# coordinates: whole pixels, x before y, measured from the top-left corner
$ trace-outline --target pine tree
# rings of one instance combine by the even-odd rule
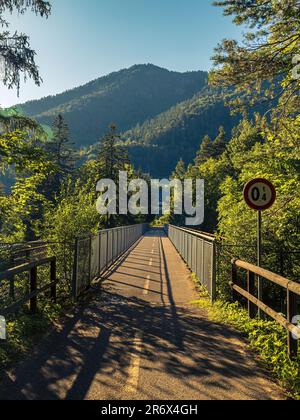
[[[46,145],[46,150],[51,161],[56,169],[52,175],[51,174],[45,187],[47,191],[46,194],[49,198],[53,198],[59,191],[64,180],[73,173],[77,159],[77,155],[74,149],[73,143],[71,142],[70,137],[69,128],[62,115],[58,115],[53,124],[53,137]]]
[[[214,156],[216,157],[221,155],[225,152],[227,145],[226,133],[224,127],[222,126],[220,126],[219,131],[219,133],[214,142]]]
[[[64,174],[70,174],[74,169],[76,161],[76,154],[74,148],[74,144],[71,142],[69,128],[62,115],[58,115],[53,124],[53,132],[54,136],[48,145],[48,150],[55,164],[60,168],[60,172]]]
[[[203,139],[202,143],[201,144],[200,149],[197,154],[195,161],[196,166],[198,166],[205,162],[210,158],[214,156],[215,153],[214,144],[210,137],[207,134]]]
[[[172,178],[174,179],[178,179],[182,181],[184,180],[186,172],[185,162],[181,158],[177,164],[177,165],[174,172],[173,171]]]
[[[119,178],[119,171],[124,170],[129,163],[128,153],[126,148],[120,145],[120,137],[117,133],[117,129],[115,125],[111,125],[109,133],[105,135],[101,142],[100,146],[100,150],[98,156],[99,165],[101,172],[102,177],[110,179],[117,182]]]
[[[100,144],[100,150],[98,156],[98,162],[99,174],[103,178],[109,179],[114,181],[117,187],[117,194],[119,194],[119,172],[130,168],[130,162],[128,157],[128,153],[126,148],[120,145],[120,137],[117,132],[117,128],[113,123],[110,127],[110,131],[105,135]],[[118,225],[118,217],[107,214],[106,227],[111,228]]]

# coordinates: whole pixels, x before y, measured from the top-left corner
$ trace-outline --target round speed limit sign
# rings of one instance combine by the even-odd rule
[[[251,181],[245,186],[244,193],[244,197],[246,202],[250,208],[259,211],[263,211],[268,209],[273,206],[276,200],[276,192],[275,188],[272,183],[264,179],[256,179]]]

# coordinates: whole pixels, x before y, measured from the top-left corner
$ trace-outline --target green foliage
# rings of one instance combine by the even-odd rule
[[[170,214],[166,214],[160,217],[157,217],[151,224],[152,227],[156,228],[160,227],[160,228],[165,226],[165,225],[170,223],[171,221],[171,216]]]
[[[96,233],[99,229],[101,224],[101,218],[96,211],[95,192],[80,188],[79,184],[76,184],[74,190],[70,184],[70,182],[62,192],[60,199],[56,206],[52,208],[46,213],[45,220],[45,229],[44,236],[55,242],[70,243],[74,243],[75,239],[80,236],[92,233]]]
[[[247,118],[243,119],[233,131],[231,140],[226,144],[225,149],[222,154],[215,153],[214,146],[220,137],[213,141],[207,138],[203,143],[197,155],[194,166],[190,165],[184,175],[188,178],[197,178],[205,180],[205,221],[200,229],[215,232],[222,238],[218,250],[218,294],[225,299],[228,295],[228,279],[230,275],[230,262],[232,258],[237,256],[256,264],[257,219],[256,213],[248,208],[244,201],[243,190],[246,183],[253,178],[260,177],[266,178],[272,181],[276,187],[278,198],[273,208],[263,214],[263,263],[264,267],[296,281],[299,280],[300,269],[299,234],[300,206],[298,189],[300,172],[299,157],[300,153],[299,146],[299,117],[283,118],[273,118],[269,123],[258,115],[251,121]],[[277,289],[266,284],[265,293],[270,303],[280,310],[284,309],[284,300]],[[177,224],[184,224],[183,220],[171,216],[170,220]],[[220,128],[220,134],[223,138],[223,130]]]
[[[27,354],[31,351],[33,347],[55,322],[61,314],[62,308],[60,305],[50,305],[44,302],[39,302],[39,311],[36,315],[32,315],[24,313],[23,315],[16,317],[12,317],[7,320],[7,341],[0,341],[0,368],[2,369],[11,365],[22,359]]]
[[[45,144],[45,150],[50,160],[55,168],[55,170],[48,176],[46,181],[42,188],[44,191],[46,196],[49,200],[54,201],[57,194],[59,194],[61,187],[68,177],[74,174],[76,161],[78,160],[77,154],[70,139],[69,128],[61,114],[54,120],[53,127],[52,136]]]
[[[185,179],[186,170],[185,163],[182,159],[180,159],[177,164],[175,170],[172,175],[171,178],[174,179],[178,179],[182,181]]]
[[[277,122],[261,131],[261,136],[266,140],[262,143],[258,142],[245,154],[243,149],[232,154],[230,149],[231,163],[234,175],[226,178],[221,186],[222,198],[219,202],[219,230],[221,234],[228,237],[231,231],[230,237],[233,242],[238,242],[240,237],[245,237],[252,245],[255,240],[255,225],[253,221],[255,213],[249,209],[243,201],[242,190],[246,182],[255,177],[261,177],[266,178],[273,182],[277,189],[278,197],[275,206],[264,215],[264,238],[272,243],[276,240],[290,247],[297,248],[299,241],[299,195],[297,185],[299,185],[299,117],[295,119],[287,119]]]
[[[0,135],[0,153],[1,159],[0,166],[2,171],[13,167],[15,173],[16,179],[9,195],[4,194],[0,195],[0,206],[1,210],[0,219],[0,237],[2,241],[7,240],[17,241],[32,240],[38,233],[42,217],[43,211],[48,205],[47,199],[39,190],[49,175],[54,169],[53,163],[47,159],[47,156],[40,143],[26,133],[18,130]]]
[[[236,1],[226,0],[224,1],[216,1],[215,4],[224,8],[225,15],[234,17],[234,22],[238,25],[246,25],[250,30],[244,34],[243,43],[226,39],[218,47],[214,58],[216,69],[212,72],[210,77],[213,84],[220,86],[235,86],[238,94],[233,104],[238,107],[259,101],[264,101],[268,98],[273,100],[277,95],[280,99],[280,111],[284,110],[290,112],[299,110],[299,78],[294,75],[300,45],[300,25],[299,18],[300,6],[298,0],[276,1],[269,0],[245,1]],[[286,109],[289,103],[290,110]]]
[[[104,137],[100,143],[99,148],[99,152],[97,158],[99,162],[99,167],[102,173],[102,177],[108,179],[112,180],[117,183],[119,176],[119,171],[124,171],[129,164],[129,161],[127,149],[124,146],[120,145],[120,137],[117,133],[116,126],[112,125],[110,128],[110,132]]]
[[[226,133],[223,126],[220,126],[218,134],[214,141],[207,135],[203,138],[200,146],[200,150],[197,153],[195,161],[195,166],[199,166],[207,161],[211,158],[218,157],[222,155],[226,150],[228,142],[226,138]]]
[[[4,80],[3,79],[4,84],[10,88],[17,88],[19,91],[21,75],[23,74],[25,79],[28,77],[32,78],[37,85],[40,85],[41,81],[38,68],[35,62],[35,51],[30,48],[29,37],[22,33],[20,34],[16,32],[11,33],[6,29],[9,25],[5,17],[9,11],[11,13],[16,12],[22,15],[29,9],[42,17],[48,17],[51,12],[51,6],[49,2],[41,0],[0,0],[0,27],[4,27],[5,31],[0,33],[0,55],[4,60],[5,67]]]

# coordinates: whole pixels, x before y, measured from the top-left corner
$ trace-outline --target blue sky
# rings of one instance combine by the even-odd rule
[[[212,0],[85,0],[50,0],[53,6],[52,16],[47,21],[28,12],[25,16],[8,16],[12,29],[30,34],[32,47],[37,51],[37,60],[44,83],[39,89],[30,81],[22,85],[19,100],[16,93],[8,90],[0,84],[0,105],[4,107],[17,103],[61,92],[117,70],[137,64],[150,63],[176,71],[199,70],[209,70],[211,66],[210,58],[216,45],[225,37],[239,39],[241,35],[241,28],[235,27],[230,18],[222,16],[222,9],[212,6]]]

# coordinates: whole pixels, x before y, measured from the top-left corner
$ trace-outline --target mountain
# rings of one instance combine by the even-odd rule
[[[225,106],[224,92],[206,87],[190,99],[178,104],[155,118],[147,121],[142,125],[138,125],[134,128],[124,133],[122,136],[123,141],[128,145],[131,159],[137,167],[141,166],[145,172],[147,172],[158,177],[168,177],[175,167],[181,157],[187,164],[192,163],[204,137],[207,133],[212,139],[217,136],[219,127],[223,126],[227,133],[229,140],[232,130],[240,120],[240,116],[232,116],[228,107]]]
[[[28,102],[18,107],[21,112],[36,119],[42,124],[51,125],[57,114],[63,114],[70,127],[73,140],[78,147],[89,146],[98,141],[104,134],[111,123],[115,123],[120,131],[126,131],[148,119],[156,116],[178,103],[192,97],[206,85],[208,76],[206,72],[193,72],[181,73],[169,71],[150,64],[148,65],[137,65],[95,80],[85,85],[55,96],[51,96],[35,101]]]
[[[168,177],[181,157],[187,163],[192,162],[203,138],[206,134],[216,137],[220,125],[224,126],[229,138],[231,130],[237,123],[240,118],[231,116],[229,110],[225,105],[225,92],[208,87],[208,73],[202,71],[181,73],[171,71],[150,64],[134,66],[95,80],[85,85],[54,96],[47,97],[40,100],[28,102],[18,107],[21,112],[50,127],[57,114],[62,114],[69,125],[72,138],[77,147],[85,149],[90,157],[94,155],[95,147],[111,123],[115,123],[121,133],[123,142],[128,146],[131,159],[136,166],[156,177]]]

